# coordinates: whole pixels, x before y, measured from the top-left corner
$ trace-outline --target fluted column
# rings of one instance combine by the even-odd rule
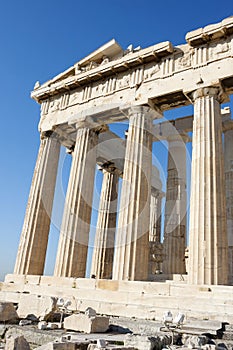
[[[150,218],[149,241],[149,258],[148,273],[149,275],[159,273],[162,271],[161,264],[163,260],[163,246],[161,242],[161,208],[163,195],[163,192],[152,187],[151,195],[150,214]]]
[[[150,207],[151,193],[151,174],[152,160],[151,156],[152,142],[152,136],[150,132],[152,127],[152,112],[146,107],[134,107],[128,110],[129,126],[126,148],[124,168],[118,224],[113,272],[113,279],[118,280],[146,280],[148,275],[149,236]]]
[[[91,123],[84,122],[77,125],[77,132],[75,148],[74,149],[69,181],[67,191],[59,241],[54,273],[55,276],[72,277],[85,277],[86,269],[86,264],[89,236],[90,224],[92,208],[93,189],[96,163],[96,149],[98,138],[98,129],[93,128]]]
[[[112,167],[102,168],[103,174],[103,178],[101,194],[98,214],[98,218],[96,230],[95,243],[93,253],[92,262],[91,275],[95,275],[96,278],[101,279],[108,279],[112,278],[112,274],[114,251],[114,247],[116,226],[117,206],[118,190],[118,186],[119,174],[116,169]]]
[[[48,132],[42,136],[36,164],[32,181],[27,207],[19,246],[16,261],[14,272],[16,274],[33,274],[43,275],[47,247],[54,194],[57,171],[60,149],[60,144],[55,134]]]
[[[165,211],[164,236],[164,251],[163,272],[166,274],[182,274],[186,273],[185,264],[186,228],[187,195],[186,190],[186,143],[189,137],[185,134],[181,134],[177,133],[168,137],[168,167],[166,200]]]
[[[192,166],[191,191],[190,216],[189,255],[189,276],[188,280],[190,284],[227,284],[228,280],[228,255],[226,225],[226,220],[225,187],[223,162],[222,139],[222,124],[219,100],[219,89],[211,87],[196,90],[193,94],[194,106],[193,139]]]
[[[228,247],[228,260],[229,280],[229,284],[233,285],[233,121],[230,119],[224,122],[224,156],[225,174],[226,196],[226,209],[227,225]]]
[[[160,242],[161,240],[161,209],[163,193],[160,191],[154,188],[152,188],[151,194],[150,213],[150,222],[149,237],[149,241],[154,242]]]

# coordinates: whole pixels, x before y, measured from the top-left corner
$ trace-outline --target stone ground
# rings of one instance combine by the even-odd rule
[[[87,348],[88,343],[96,343],[97,339],[104,339],[110,344],[116,344],[123,347],[123,344],[131,346],[135,349],[144,350],[161,350],[162,348],[179,349],[188,349],[195,348],[207,350],[233,350],[233,326],[224,324],[221,330],[216,331],[216,323],[213,322],[212,327],[210,321],[209,328],[209,332],[205,332],[205,327],[201,323],[193,328],[191,328],[183,335],[174,334],[174,344],[172,347],[172,335],[171,331],[165,331],[161,332],[162,323],[155,321],[118,317],[110,317],[110,326],[108,332],[99,334],[97,333],[87,334],[75,332],[70,332],[63,329],[49,330],[39,330],[36,324],[32,325],[20,326],[16,324],[0,324],[0,349],[5,349],[5,339],[10,336],[24,336],[29,343],[32,350],[42,345],[59,339],[63,336],[67,337],[78,343],[84,343],[82,349]],[[81,347],[76,348],[81,350]]]

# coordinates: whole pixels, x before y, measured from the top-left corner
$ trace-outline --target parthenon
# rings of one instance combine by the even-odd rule
[[[125,50],[113,39],[57,76],[42,84],[37,82],[31,94],[32,98],[42,106],[39,127],[41,141],[30,192],[14,272],[9,278],[13,280],[21,276],[43,276],[50,226],[60,149],[63,145],[72,159],[53,277],[50,277],[51,284],[70,279],[85,279],[86,273],[88,248],[96,165],[102,172],[103,176],[94,246],[91,267],[91,273],[90,284],[103,279],[108,283],[141,281],[160,285],[161,279],[170,280],[175,276],[183,276],[185,286],[233,286],[233,125],[230,109],[221,105],[228,102],[233,90],[233,17],[229,17],[216,24],[212,24],[186,34],[186,43],[175,47],[169,40],[143,49],[130,46]],[[152,147],[154,142],[165,141],[168,145],[166,191],[163,191],[159,172],[152,160]],[[165,111],[193,104],[193,114],[185,117],[177,117],[172,120],[164,120],[163,115]],[[190,201],[187,197],[187,182],[186,147],[188,142],[192,142]],[[124,139],[111,131],[109,125],[127,120],[128,126]],[[161,230],[161,200],[165,199],[164,234]],[[189,227],[186,221],[189,206]],[[121,191],[118,191],[119,178],[121,182]]]

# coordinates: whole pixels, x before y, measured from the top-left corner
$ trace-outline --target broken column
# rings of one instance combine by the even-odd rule
[[[16,274],[23,274],[42,275],[44,270],[45,258],[46,254],[52,209],[57,171],[60,149],[60,143],[55,133],[48,132],[42,135],[40,147],[32,181],[26,212],[17,255],[14,272]]]
[[[98,214],[98,219],[97,223],[95,241],[93,253],[92,262],[91,275],[93,275],[99,279],[108,279],[112,278],[112,270],[113,264],[114,248],[116,225],[117,208],[118,188],[119,172],[114,166],[114,164],[102,168],[103,175],[103,179]]]

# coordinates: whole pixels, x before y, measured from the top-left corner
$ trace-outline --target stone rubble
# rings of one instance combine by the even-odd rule
[[[82,332],[87,333],[103,333],[107,331],[109,326],[109,317],[103,316],[94,316],[89,317],[88,315],[84,314],[74,314],[70,316],[69,316],[64,319],[64,328],[70,330]]]
[[[92,344],[88,345],[88,346],[87,350],[96,350],[100,349],[105,350],[136,350],[136,348],[132,347],[125,346],[119,345],[114,346],[108,345],[107,345],[103,347],[98,346],[98,344]]]
[[[23,326],[13,325],[9,325],[9,326],[5,334],[5,339],[11,336],[19,336],[17,337],[23,336],[28,342],[32,348],[38,347],[53,341],[60,337],[64,334],[64,331],[60,330],[39,330],[36,325]]]
[[[19,325],[19,326],[23,326],[32,324],[32,321],[27,319],[22,319],[24,320],[20,320]]]
[[[225,331],[224,331],[222,339],[225,340],[231,340],[233,344],[233,325],[225,325]]]
[[[9,336],[11,337],[7,337],[6,340],[5,350],[30,350],[30,348],[29,344],[25,338],[23,337],[25,336]]]
[[[85,310],[85,315],[89,317],[96,317],[96,315],[97,315],[95,310],[93,308],[89,307]]]
[[[202,347],[204,345],[208,344],[209,340],[209,338],[208,337],[204,335],[194,336],[189,336],[185,334],[182,337],[182,341],[183,345],[189,348],[189,349],[193,349]]]
[[[57,305],[57,298],[55,298],[47,296],[43,296],[32,294],[21,294],[20,297],[17,311],[19,318],[26,318],[29,316],[27,315],[32,315],[37,318],[40,318],[40,320],[47,320],[53,312],[55,312]]]
[[[38,328],[39,330],[43,330],[47,329],[47,322],[45,321],[40,321],[38,324]]]
[[[3,339],[6,331],[7,329],[7,325],[3,324],[0,324],[0,339]]]
[[[173,338],[171,332],[159,332],[157,328],[150,325],[150,335],[136,334],[122,334],[122,337],[117,338],[114,333],[96,334],[84,334],[77,332],[68,333],[58,329],[48,329],[47,327],[50,323],[46,323],[46,330],[38,330],[34,325],[16,326],[11,326],[7,332],[5,338],[8,344],[16,343],[19,344],[23,343],[23,337],[35,350],[35,345],[37,345],[36,349],[41,350],[63,349],[72,350],[74,349],[91,350],[103,349],[108,350],[129,350],[133,349],[142,350],[179,350],[197,349],[202,350],[232,350],[232,342],[225,341],[221,339],[216,339],[216,337],[209,335],[175,334]],[[15,348],[15,350],[24,350],[28,348]],[[140,323],[141,320],[135,320],[135,323]],[[129,327],[133,320],[129,319]],[[119,325],[121,325],[121,320],[119,320]],[[42,334],[45,338],[42,340]],[[149,329],[147,331],[149,334]],[[5,350],[7,349],[5,345]]]
[[[9,322],[13,323],[14,322],[18,319],[18,315],[16,311],[13,303],[9,302],[0,302],[0,322]]]
[[[48,322],[47,327],[47,329],[51,329],[52,330],[60,328],[60,324],[52,322]]]
[[[126,346],[130,346],[139,350],[151,350],[155,349],[159,350],[166,346],[166,345],[170,345],[172,342],[172,336],[165,335],[153,336],[147,336],[141,335],[129,334],[125,336],[125,340],[124,345]]]
[[[165,326],[161,327],[162,323],[157,321],[143,320],[126,318],[99,316],[93,308],[87,307],[84,313],[74,313],[70,316],[66,316],[63,322],[50,322],[43,320],[49,316],[53,320],[53,315],[57,312],[56,303],[56,299],[52,298],[41,299],[38,297],[42,302],[27,308],[25,315],[28,311],[27,317],[20,320],[18,325],[0,325],[0,337],[5,340],[5,345],[0,344],[0,349],[9,350],[26,350],[31,348],[41,350],[75,350],[79,349],[84,350],[95,350],[99,349],[112,350],[131,350],[135,349],[140,350],[175,350],[179,349],[186,350],[190,349],[209,350],[233,350],[233,325],[225,325],[218,321],[188,320],[180,325],[176,328],[171,329]],[[13,316],[17,315],[13,303],[1,303],[2,307],[2,312],[1,317],[8,319],[12,312]],[[9,317],[3,317],[4,311]],[[174,321],[169,324],[174,326]],[[21,304],[21,308],[25,301]]]
[[[36,348],[35,350],[74,350],[78,349],[75,343],[56,342],[55,342],[51,342]]]

